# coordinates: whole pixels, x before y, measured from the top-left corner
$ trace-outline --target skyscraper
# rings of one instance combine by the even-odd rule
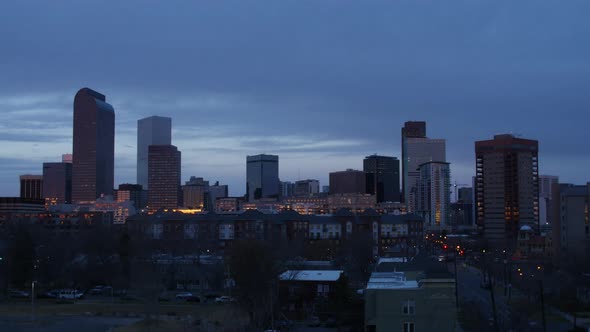
[[[554,221],[552,203],[552,191],[554,186],[558,186],[559,180],[557,176],[545,175],[539,175],[539,222],[540,226],[550,224]]]
[[[431,139],[426,137],[426,126],[425,122],[406,122],[402,130],[402,152],[403,174],[402,178],[403,188],[403,199],[407,206],[408,212],[415,212],[417,204],[417,182],[420,176],[418,169],[419,165],[432,161],[445,162],[446,156],[445,139]]]
[[[418,182],[417,213],[423,217],[425,222],[425,229],[436,230],[441,230],[445,229],[450,231],[450,170],[449,163],[443,162],[433,162],[422,163],[419,167],[420,178]]]
[[[264,198],[278,198],[279,196],[280,183],[279,178],[279,157],[275,155],[259,154],[261,155],[247,156],[247,200],[250,202]]]
[[[399,202],[400,198],[400,188],[399,183],[400,179],[399,168],[400,166],[398,158],[393,157],[373,155],[365,157],[363,164],[363,169],[367,177],[366,184],[367,188],[367,192],[376,196],[377,203],[386,202]]]
[[[176,146],[170,145],[150,145],[148,148],[148,181],[149,185],[148,196],[148,211],[154,212],[161,208],[166,209],[175,209],[179,207],[180,202],[181,165],[181,153]]]
[[[115,115],[113,107],[107,103],[104,95],[88,88],[83,88],[77,92],[74,101],[73,143],[72,190],[72,202],[94,201],[103,194],[112,196],[114,184],[114,147],[115,125]]]
[[[407,121],[402,128],[401,133],[402,157],[402,197],[401,195],[402,202],[408,203],[406,200],[406,181],[408,170],[408,164],[406,140],[408,138],[426,138],[426,122],[422,121]],[[418,166],[418,164],[414,166]]]
[[[517,233],[521,226],[527,225],[538,230],[539,212],[538,206],[539,192],[538,165],[538,141],[518,138],[508,134],[494,136],[493,140],[479,141],[475,143],[476,161],[476,187],[475,192],[477,225],[483,228],[484,236],[492,246],[501,246],[509,248],[515,245]]]
[[[20,198],[33,199],[43,199],[43,175],[22,175],[19,177],[20,181]]]
[[[347,193],[366,194],[366,174],[364,171],[348,169],[344,171],[333,172],[329,173],[329,193],[332,194],[349,194]]]
[[[311,179],[308,179],[304,180],[299,180],[295,182],[294,189],[294,195],[297,196],[308,196],[316,194],[320,193],[319,192],[319,180]]]
[[[167,117],[153,116],[148,117],[138,120],[137,125],[137,183],[142,185],[144,189],[149,189],[148,184],[148,149],[149,145],[171,145],[171,118]]]
[[[71,203],[72,195],[72,164],[68,162],[49,162],[47,163],[43,163],[43,197],[50,204],[67,204]]]
[[[191,176],[189,182],[188,180],[182,188],[183,196],[183,206],[187,208],[198,209],[202,209],[202,210],[207,208],[206,201],[206,196],[209,191],[209,181],[205,181],[202,177],[197,177]]]

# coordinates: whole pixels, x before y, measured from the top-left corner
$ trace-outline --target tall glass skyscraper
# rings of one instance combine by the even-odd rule
[[[400,179],[399,168],[399,160],[394,157],[374,155],[365,157],[363,161],[363,170],[366,174],[366,181],[367,193],[376,195],[377,203],[386,202],[399,202],[400,198],[400,187],[399,183]]]
[[[250,202],[264,198],[278,198],[279,196],[280,185],[279,178],[279,157],[275,155],[271,155],[259,154],[261,155],[247,156],[247,199]]]
[[[74,100],[73,141],[72,186],[72,202],[83,202],[94,201],[103,194],[112,196],[114,184],[114,147],[115,125],[115,115],[113,107],[107,103],[104,95],[89,88],[83,88],[77,92]]]
[[[171,145],[171,117],[151,116],[149,117],[138,120],[137,125],[137,184],[143,185],[143,189],[149,189],[148,184],[148,149],[149,145]]]

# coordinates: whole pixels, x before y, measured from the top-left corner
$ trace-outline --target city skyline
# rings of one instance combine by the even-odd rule
[[[58,162],[62,153],[72,153],[72,98],[79,87],[88,86],[107,95],[116,112],[115,184],[136,182],[136,120],[156,114],[174,119],[173,142],[183,153],[183,183],[192,175],[227,183],[232,196],[245,194],[244,157],[263,153],[281,156],[281,181],[316,178],[325,186],[330,172],[362,168],[362,157],[374,153],[401,158],[399,131],[405,121],[424,120],[428,125],[428,136],[447,139],[447,161],[451,162],[452,182],[469,183],[475,172],[474,142],[501,133],[516,133],[539,142],[540,174],[559,175],[561,182],[586,183],[590,157],[581,153],[590,137],[584,126],[590,101],[590,68],[586,65],[590,48],[582,43],[590,26],[583,14],[587,3],[574,1],[552,6],[535,6],[535,15],[530,15],[531,2],[496,5],[492,3],[455,5],[433,3],[422,4],[365,4],[326,2],[306,27],[298,23],[311,12],[302,5],[247,5],[185,4],[174,10],[165,5],[140,7],[133,27],[125,25],[128,5],[114,3],[110,6],[89,5],[82,9],[64,5],[39,3],[36,9],[45,13],[42,18],[27,15],[27,4],[1,5],[0,34],[9,46],[0,57],[0,69],[5,79],[0,82],[0,109],[5,120],[0,129],[1,150],[0,196],[17,196],[19,174],[42,174],[42,162]],[[86,34],[97,38],[82,58],[74,41]],[[95,19],[106,14],[115,24],[107,27]],[[235,12],[245,16],[245,21],[234,21]],[[253,45],[247,44],[253,34],[260,36]],[[348,39],[332,38],[348,31]],[[232,30],[217,28],[234,22]],[[450,19],[457,24],[440,29]],[[206,32],[214,30],[220,36],[214,38]],[[414,23],[403,17],[420,17]],[[332,26],[322,24],[328,20],[336,20]],[[156,17],[162,25],[151,26]],[[93,15],[76,15],[81,10]],[[339,17],[328,14],[337,9]],[[435,61],[430,54],[439,54]]]

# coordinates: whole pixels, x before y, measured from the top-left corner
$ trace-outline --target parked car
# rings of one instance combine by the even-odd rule
[[[8,296],[12,298],[26,298],[30,297],[30,294],[27,292],[13,289],[8,291]]]
[[[105,287],[101,285],[97,285],[90,290],[90,294],[93,295],[101,295],[103,292],[103,288]]]
[[[81,292],[77,290],[73,289],[63,289],[59,291],[57,298],[59,299],[70,300],[75,300],[80,299],[85,295]]]
[[[50,290],[39,294],[38,295],[39,298],[57,298],[59,291],[60,290]]]
[[[215,303],[229,303],[236,302],[236,301],[233,297],[227,296],[220,296],[215,299]]]
[[[177,293],[175,297],[176,299],[185,300],[189,298],[193,297],[193,294],[189,292],[184,292],[182,293]]]

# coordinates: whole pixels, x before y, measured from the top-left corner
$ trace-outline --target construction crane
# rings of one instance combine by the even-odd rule
[[[470,185],[466,184],[457,184],[456,180],[455,183],[453,185],[455,193],[455,202],[459,201],[458,200],[458,191],[459,187],[467,187]]]

